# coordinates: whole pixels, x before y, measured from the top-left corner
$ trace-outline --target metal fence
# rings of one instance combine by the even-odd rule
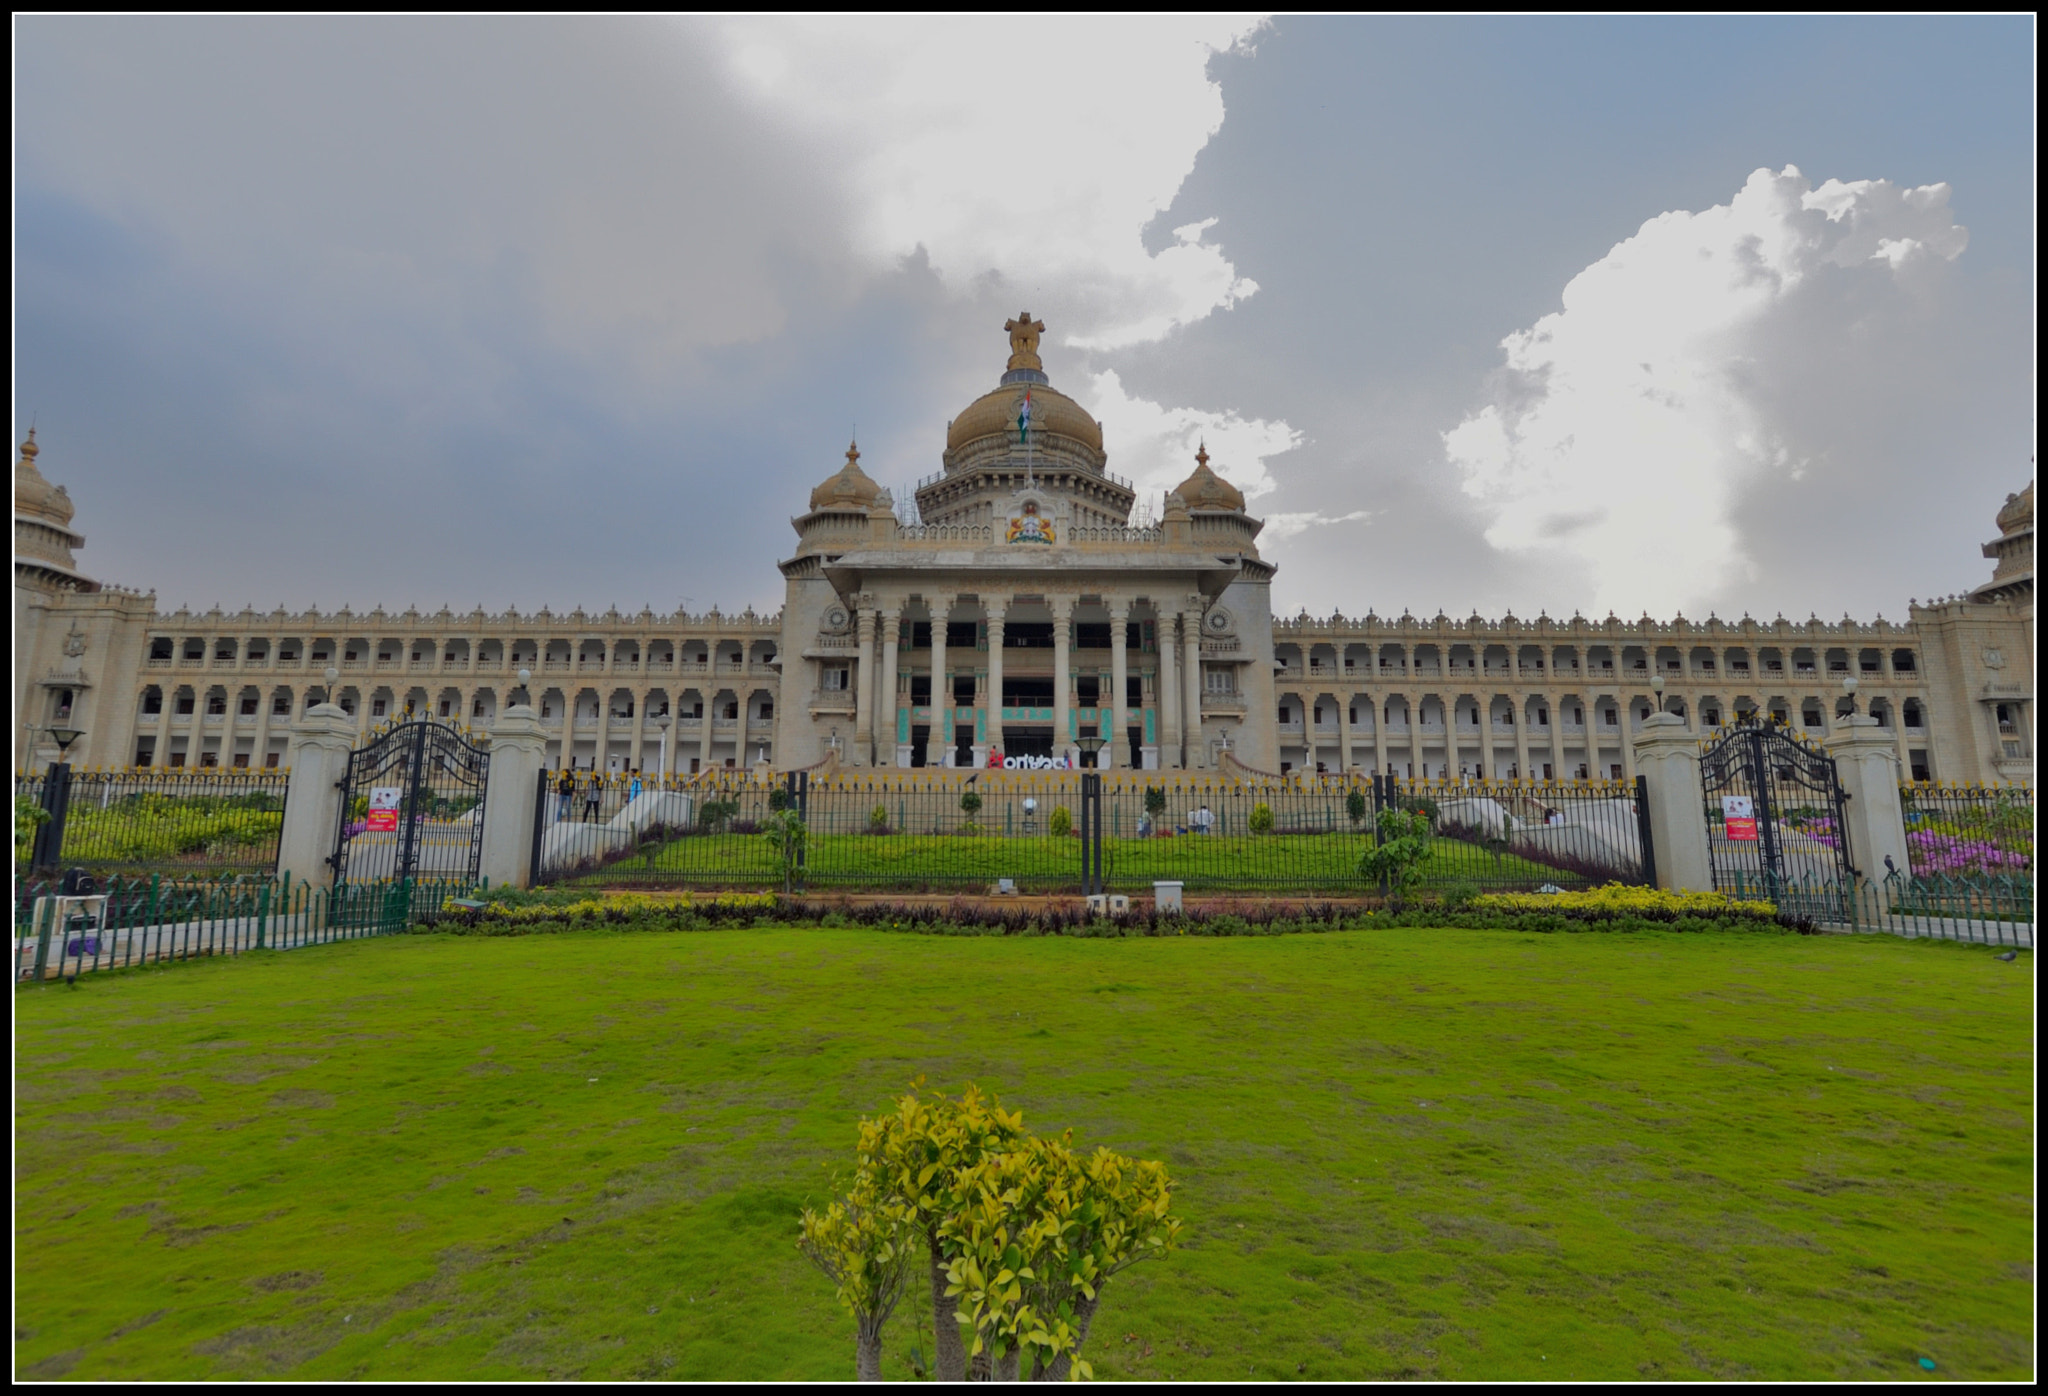
[[[1916,938],[1934,938],[2031,949],[2033,944],[2034,890],[2031,877],[1912,877],[1893,872],[1879,879],[1858,882],[1790,883],[1780,888],[1777,903],[1781,912],[1810,919],[1822,929],[1844,932],[1884,933]]]
[[[1081,771],[954,776],[842,774],[823,779],[746,777],[669,779],[559,772],[542,778],[534,860],[536,880],[600,886],[781,887],[784,878],[777,847],[759,832],[778,801],[795,802],[808,830],[799,883],[808,890],[985,892],[1007,881],[1018,891],[1064,893],[1082,889]],[[1099,861],[1108,891],[1146,891],[1154,881],[1180,881],[1187,890],[1358,895],[1380,890],[1358,872],[1361,858],[1375,843],[1378,811],[1394,806],[1426,810],[1436,834],[1423,870],[1427,885],[1516,890],[1652,880],[1636,784],[1599,782],[1409,781],[1385,777],[1326,777],[1249,781],[1195,774],[1109,772],[1103,778]]]
[[[270,874],[276,867],[289,775],[283,769],[93,770],[58,764],[34,775],[16,774],[15,855],[17,881],[41,869],[80,868],[102,875],[172,875],[189,877],[233,873]]]
[[[1989,879],[1994,888],[2015,878],[2031,879],[2033,874],[2034,816],[2032,791],[2029,787],[1923,782],[1911,782],[1899,787],[1910,865],[1905,871],[1914,879],[1937,878],[1950,884]]]
[[[281,878],[245,876],[200,880],[152,877],[96,880],[73,877],[18,887],[15,903],[15,981],[74,976],[81,972],[264,949],[283,950],[400,932],[419,922],[436,920],[447,898],[465,896],[474,888],[469,882],[416,880],[319,888]]]

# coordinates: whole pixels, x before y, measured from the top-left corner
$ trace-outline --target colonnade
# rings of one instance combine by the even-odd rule
[[[1155,750],[1161,767],[1206,764],[1201,744],[1201,614],[1198,597],[1176,607],[1147,597],[1110,594],[1054,594],[1028,598],[981,594],[930,594],[918,596],[863,596],[855,599],[854,737],[850,758],[857,765],[895,766],[909,761],[902,734],[913,725],[928,726],[927,763],[954,764],[957,724],[972,721],[976,759],[1003,744],[1005,667],[1037,650],[1014,645],[1014,626],[1050,623],[1051,699],[1048,716],[1034,720],[1014,715],[1023,704],[1010,704],[1011,723],[1051,724],[1054,754],[1078,756],[1076,626],[1107,623],[1107,672],[1083,650],[1080,667],[1097,669],[1098,697],[1087,720],[1109,729],[1097,763],[1105,769],[1131,765],[1130,729],[1141,730],[1140,748]],[[947,626],[970,622],[986,631],[976,639],[971,669],[962,668],[948,642]],[[906,664],[905,628],[926,623],[931,635],[926,665]],[[1153,625],[1154,648],[1133,666],[1128,631],[1132,620]],[[930,681],[926,704],[912,705],[909,680],[922,676]],[[965,676],[974,680],[972,702],[959,703],[954,681]],[[1128,687],[1135,676],[1141,683],[1141,700],[1132,703]],[[1035,662],[1027,667],[1032,677],[1041,677]],[[913,723],[917,708],[924,708],[924,720]]]
[[[1471,775],[1540,777],[1546,760],[1555,779],[1576,779],[1583,763],[1588,777],[1633,779],[1637,772],[1632,740],[1649,714],[1674,711],[1688,729],[1708,738],[1745,711],[1782,714],[1794,729],[1818,740],[1844,728],[1841,692],[1739,694],[1728,700],[1716,694],[1674,694],[1629,689],[1446,691],[1416,687],[1309,688],[1281,683],[1281,704],[1301,708],[1298,738],[1292,720],[1282,728],[1281,747],[1301,746],[1309,769],[1315,769],[1326,747],[1334,746],[1340,770],[1364,769],[1423,777]],[[1923,700],[1914,699],[1920,723],[1907,727],[1899,705],[1880,697],[1882,733],[1893,742],[1902,772],[1913,772],[1912,751],[1924,751],[1932,730]],[[1469,726],[1456,720],[1467,702],[1476,707],[1479,723]],[[1335,724],[1317,723],[1318,709],[1334,707]],[[1497,723],[1495,713],[1505,703],[1511,720]],[[1434,706],[1436,720],[1422,722],[1425,706]],[[1398,725],[1387,720],[1398,705],[1404,720]],[[1817,711],[1818,725],[1804,720]]]

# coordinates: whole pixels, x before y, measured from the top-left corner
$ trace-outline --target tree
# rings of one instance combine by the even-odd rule
[[[1354,788],[1347,794],[1345,803],[1347,815],[1351,823],[1356,826],[1364,822],[1368,811],[1368,803],[1366,795],[1362,790]]]
[[[958,831],[964,835],[976,835],[981,832],[975,816],[983,806],[981,794],[969,788],[961,795],[959,803],[965,817]]]
[[[921,1236],[929,1261],[935,1315],[935,1377],[944,1381],[976,1376],[1016,1380],[1028,1352],[1034,1380],[1093,1375],[1080,1353],[1109,1278],[1133,1263],[1165,1253],[1176,1241],[1181,1221],[1169,1215],[1171,1184],[1161,1163],[1129,1159],[1102,1148],[1085,1157],[1072,1148],[1071,1133],[1052,1140],[1025,1134],[1021,1116],[970,1086],[959,1100],[919,1097],[920,1080],[890,1114],[860,1121],[857,1177],[846,1201],[804,1216],[801,1245],[837,1284],[857,1323],[857,1356],[864,1379],[868,1352],[879,1354],[889,1270]]]
[[[1143,798],[1144,808],[1155,824],[1167,808],[1167,797],[1163,788],[1156,786],[1146,786]]]
[[[1376,843],[1360,858],[1359,871],[1362,876],[1377,881],[1392,892],[1396,904],[1423,879],[1421,864],[1430,852],[1430,819],[1426,811],[1389,808],[1378,813]]]
[[[914,1238],[900,1207],[886,1200],[873,1169],[858,1174],[846,1198],[832,1203],[821,1213],[806,1209],[800,1220],[800,1249],[837,1287],[837,1296],[856,1319],[856,1377],[862,1381],[879,1381],[883,1331],[911,1276]]]
[[[807,841],[808,833],[807,826],[798,811],[786,808],[772,811],[763,822],[761,834],[775,846],[777,857],[783,872],[783,889],[786,895],[793,891],[794,877]]]
[[[941,1381],[965,1381],[968,1355],[958,1318],[959,1305],[948,1302],[948,1264],[946,1224],[961,1208],[963,1180],[990,1154],[1023,1140],[1021,1115],[1001,1110],[999,1104],[970,1086],[959,1101],[921,1099],[915,1089],[898,1101],[895,1113],[860,1122],[860,1166],[876,1168],[892,1199],[903,1207],[906,1222],[924,1239],[928,1253],[934,1315],[935,1376]]]

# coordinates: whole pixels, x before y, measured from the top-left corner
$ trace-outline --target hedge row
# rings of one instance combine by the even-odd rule
[[[686,901],[639,898],[586,899],[571,903],[512,905],[492,902],[481,908],[448,907],[435,924],[416,928],[425,932],[512,937],[594,928],[665,931],[764,926],[864,927],[891,932],[942,935],[1055,936],[1086,938],[1285,935],[1347,929],[1439,927],[1537,932],[1680,932],[1737,931],[1813,934],[1812,920],[1776,914],[1764,919],[1749,910],[1717,914],[1656,908],[1626,910],[1582,905],[1540,911],[1423,905],[1396,909],[1362,909],[1354,904],[1312,903],[1296,908],[1257,907],[1241,911],[1192,911],[1176,915],[1147,911],[1095,917],[1080,909],[1008,909],[961,901],[938,905],[848,904],[759,895],[729,895]]]

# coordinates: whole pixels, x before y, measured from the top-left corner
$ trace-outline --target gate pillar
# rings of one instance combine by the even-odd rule
[[[356,720],[332,702],[314,705],[293,725],[285,759],[289,767],[288,789],[278,857],[278,872],[289,875],[294,883],[320,888],[332,886],[334,872],[332,864],[342,791],[356,734]]]
[[[522,705],[503,710],[491,730],[490,778],[485,793],[480,874],[492,887],[526,887],[530,881],[534,852],[536,806],[535,789],[545,758],[546,735],[531,706]]]
[[[1842,817],[1848,828],[1848,844],[1857,872],[1865,879],[1881,881],[1885,877],[1887,856],[1903,878],[1910,867],[1899,791],[1900,771],[1894,739],[1871,716],[1856,714],[1837,720],[1837,730],[1823,744],[1835,761],[1838,776],[1846,801]]]
[[[1632,745],[1635,767],[1644,779],[1649,807],[1649,822],[1658,887],[1668,890],[1712,891],[1714,884],[1709,848],[1698,738],[1686,729],[1684,719],[1668,712],[1648,715]]]

